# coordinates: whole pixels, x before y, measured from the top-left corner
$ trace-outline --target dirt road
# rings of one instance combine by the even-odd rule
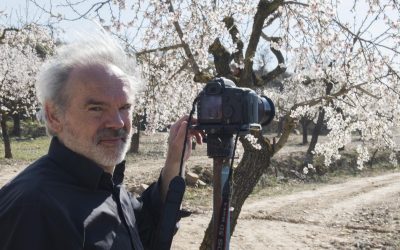
[[[344,183],[327,185],[318,188],[318,189],[293,193],[289,195],[254,199],[249,199],[244,206],[235,232],[231,241],[231,249],[373,249],[400,249],[400,172],[373,177],[352,179]],[[198,249],[212,212],[207,212],[203,214],[195,214],[182,220],[180,229],[174,240],[173,249]]]

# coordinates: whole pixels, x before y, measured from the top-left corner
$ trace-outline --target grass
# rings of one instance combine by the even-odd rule
[[[11,138],[11,146],[13,157],[14,159],[19,160],[28,161],[32,161],[37,159],[48,152],[48,148],[50,143],[51,138],[47,136],[40,137],[27,139],[21,139]],[[0,150],[0,159],[4,159],[4,145],[1,145]],[[1,143],[4,142],[0,139]]]

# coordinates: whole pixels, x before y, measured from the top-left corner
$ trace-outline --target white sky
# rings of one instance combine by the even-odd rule
[[[30,21],[39,19],[43,22],[46,22],[47,16],[43,14],[41,10],[38,10],[36,6],[28,0],[0,0],[0,11],[6,11],[6,13],[12,12],[5,24],[15,23],[19,16],[26,20]],[[67,30],[72,30],[78,28],[86,29],[90,30],[93,25],[88,21],[81,20],[72,22],[68,21],[62,21],[60,24],[61,27]],[[341,6],[342,11],[340,11],[341,19],[342,21],[346,21],[353,22],[349,15],[348,11],[343,11],[349,9],[353,5],[354,1],[343,0]],[[60,3],[65,3],[65,0],[35,0],[40,4],[44,4],[47,8],[50,6],[50,2],[52,3],[53,7]],[[74,13],[67,8],[63,8],[63,14],[66,16],[72,16]],[[89,4],[85,5],[80,5],[79,11],[83,11],[85,6],[90,6],[90,3],[95,2],[99,0],[86,0]],[[364,12],[365,12],[365,4],[358,4],[358,10]],[[379,27],[373,27],[373,30],[379,31]],[[390,17],[396,13],[388,13]],[[78,2],[78,0],[72,0],[69,2]],[[4,20],[0,20],[0,22],[4,22]]]
[[[48,19],[48,15],[43,13],[43,11],[39,10],[33,3],[28,0],[0,0],[0,11],[5,11],[10,16],[5,20],[0,19],[0,23],[8,25],[18,25],[18,20],[21,19],[25,22],[38,21],[39,19],[39,23],[46,24]],[[61,38],[68,40],[68,37],[73,35],[77,31],[82,31],[89,32],[94,29],[96,29],[96,25],[92,22],[87,20],[80,20],[76,21],[62,21],[56,24],[56,26],[61,27],[65,32],[65,37],[63,34]],[[47,3],[46,7],[50,6],[49,4],[50,0],[36,0],[36,2],[40,4]],[[67,7],[63,9],[63,14],[68,15],[73,15],[73,11],[68,11]],[[52,0],[53,6],[54,6],[58,3],[66,2],[62,0]]]
[[[48,16],[40,10],[38,10],[36,6],[28,0],[0,0],[0,11],[4,11],[9,14],[9,17],[5,20],[0,19],[0,23],[8,25],[12,24],[15,25],[19,17],[28,22],[40,20],[42,24],[46,22]],[[57,24],[57,26],[61,27],[67,32],[60,37],[65,40],[74,39],[76,32],[81,33],[86,33],[97,29],[94,23],[87,20],[79,20],[73,22],[67,21],[63,21]],[[342,22],[348,22],[352,25],[355,21],[358,27],[365,15],[366,9],[366,4],[360,3],[357,6],[357,20],[353,20],[354,14],[350,13],[349,10],[353,5],[355,1],[343,0],[339,11],[339,17]],[[55,6],[60,3],[65,3],[67,0],[35,0],[38,4],[45,4],[46,9],[50,7],[50,2]],[[375,36],[382,31],[379,23],[369,27],[371,34],[363,34],[366,35],[370,35]],[[76,16],[69,8],[63,8],[63,12],[62,14],[68,17]],[[92,2],[98,2],[98,0],[87,0],[88,4],[84,5],[80,5],[79,11],[83,12],[85,7],[91,6]],[[395,19],[395,13],[387,12],[388,16]],[[70,2],[79,2],[82,0],[70,0]],[[353,32],[357,33],[357,27]],[[271,65],[274,65],[273,61]],[[130,2],[130,0],[126,1]],[[134,41],[137,42],[141,41]]]

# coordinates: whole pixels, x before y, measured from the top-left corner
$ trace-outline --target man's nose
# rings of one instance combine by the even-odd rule
[[[123,115],[118,111],[114,111],[116,112],[111,112],[111,113],[108,118],[106,123],[106,127],[109,128],[123,128],[125,124]]]

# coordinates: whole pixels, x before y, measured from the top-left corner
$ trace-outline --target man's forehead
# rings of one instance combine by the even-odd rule
[[[77,85],[83,87],[83,85],[100,85],[97,87],[107,87],[108,84],[110,88],[111,87],[121,87],[125,90],[129,92],[133,91],[132,85],[130,81],[130,77],[125,73],[118,67],[114,65],[92,64],[94,65],[86,65],[74,68],[70,73],[67,85]]]
[[[82,81],[86,81],[99,79],[104,80],[108,78],[118,78],[125,81],[128,81],[128,78],[126,74],[118,67],[114,65],[94,64],[90,64],[92,65],[83,65],[75,68],[71,71],[70,75],[70,79],[74,79],[74,80],[78,79]]]
[[[117,67],[113,65],[105,65],[96,64],[92,65],[79,67],[73,70],[70,75],[68,84],[72,91],[76,94],[82,93],[82,91],[86,91],[89,89],[93,91],[92,94],[98,93],[102,93],[105,95],[111,95],[116,94],[119,92],[126,94],[130,102],[133,97],[132,88],[128,77],[122,70]]]

